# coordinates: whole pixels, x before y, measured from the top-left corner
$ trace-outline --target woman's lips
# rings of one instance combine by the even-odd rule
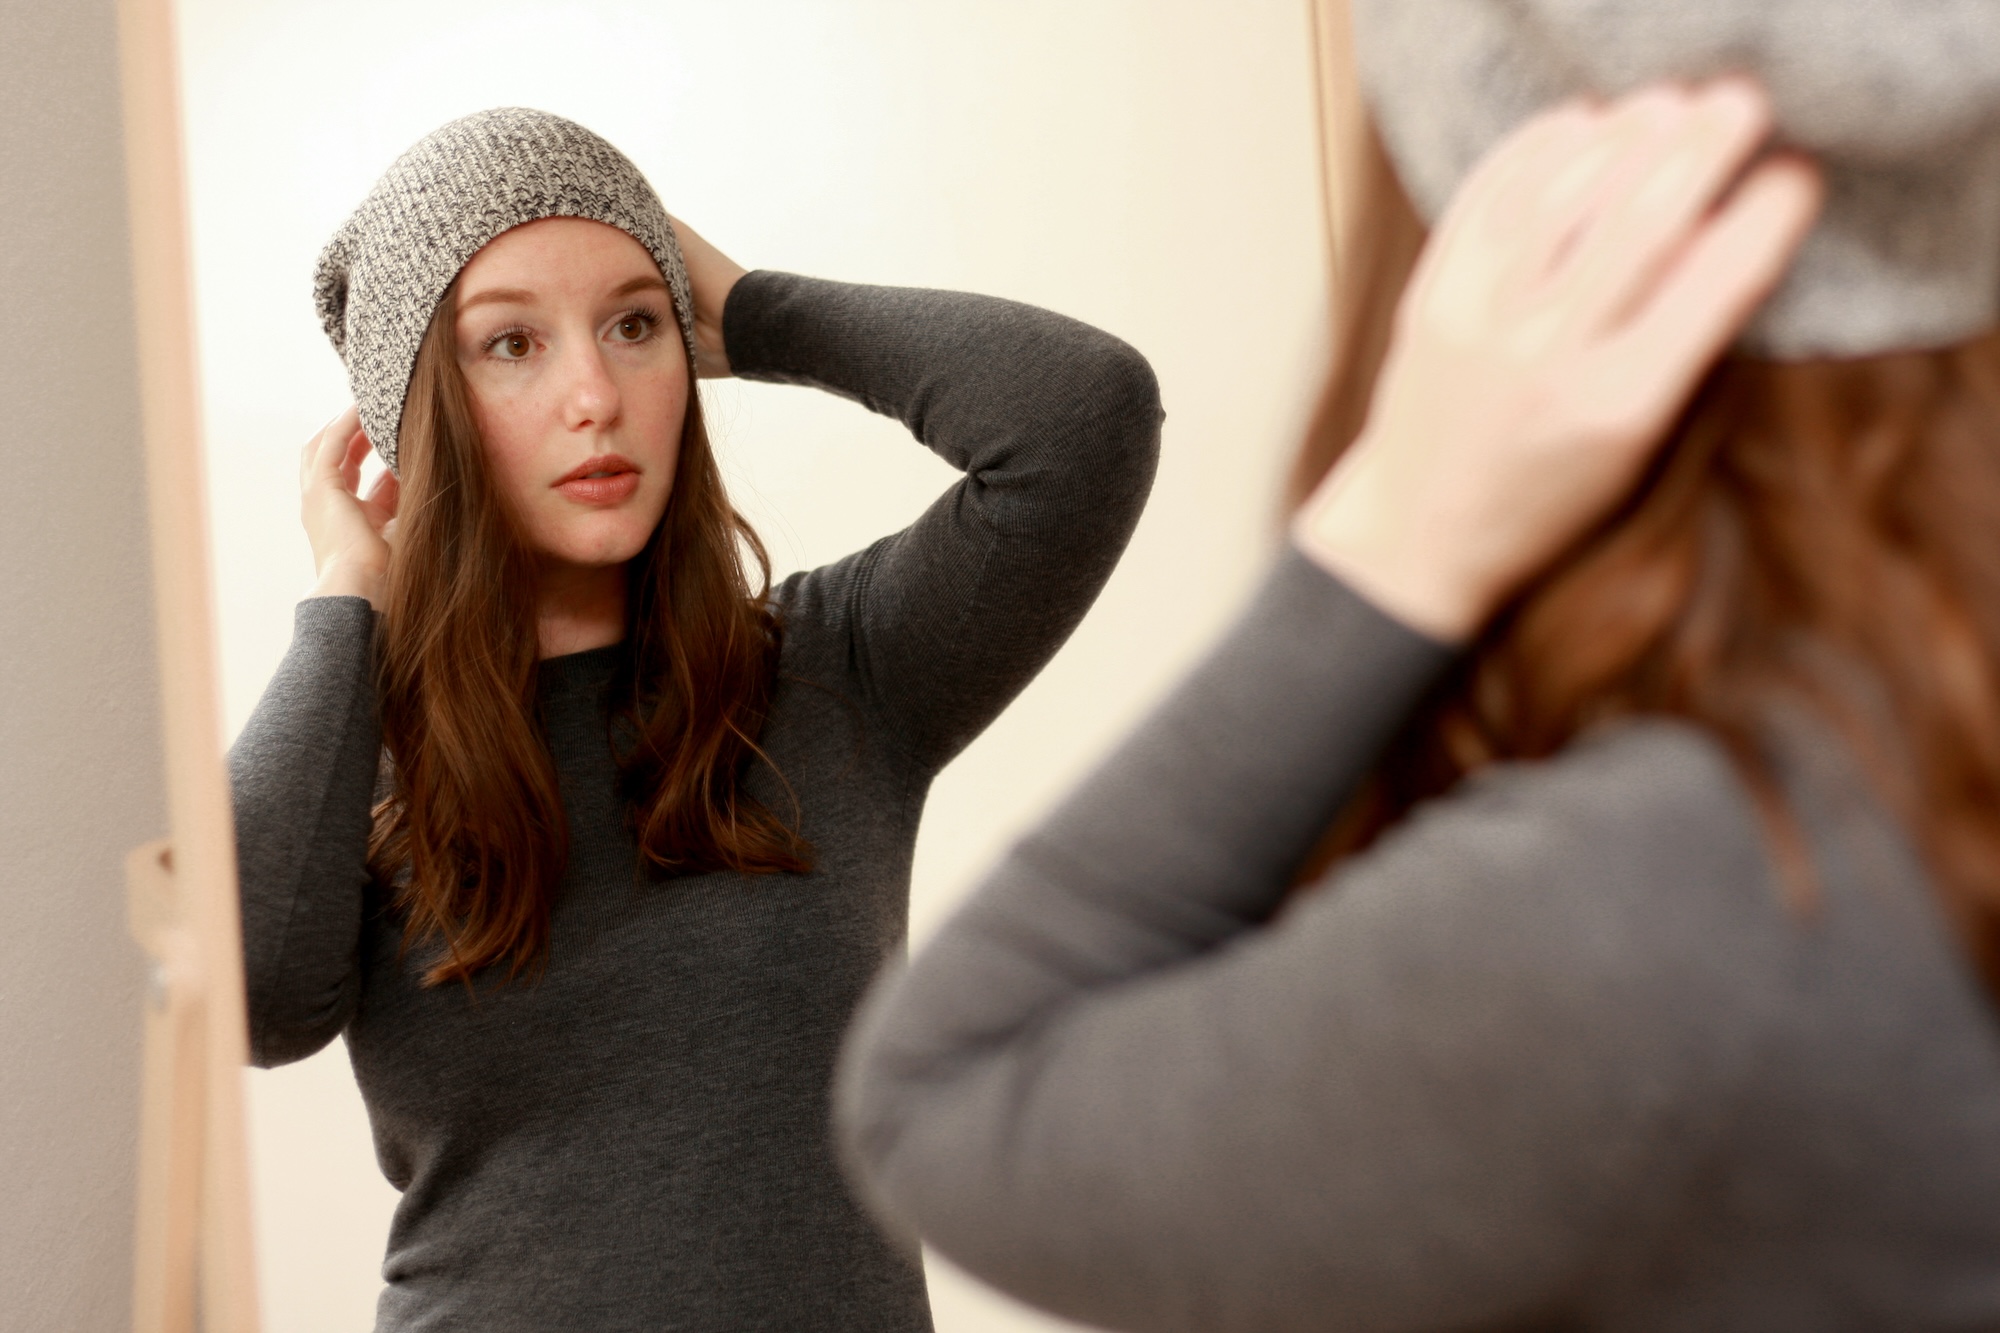
[[[588,460],[557,481],[553,487],[573,502],[596,506],[614,505],[629,499],[639,486],[640,473],[630,461],[618,455],[606,455]]]

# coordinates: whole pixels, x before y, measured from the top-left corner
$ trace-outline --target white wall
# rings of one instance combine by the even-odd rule
[[[1156,697],[1244,594],[1269,548],[1275,485],[1318,368],[1323,278],[1305,0],[615,0],[459,3],[418,0],[182,0],[198,281],[228,726],[239,727],[287,644],[292,604],[311,580],[294,491],[298,446],[345,402],[344,378],[309,309],[310,270],[318,247],[396,153],[441,121],[488,105],[528,104],[568,114],[610,137],[648,172],[670,207],[743,262],[857,280],[975,289],[1046,305],[1112,330],[1140,347],[1159,371],[1169,415],[1160,483],[1128,557],[1078,636],[1019,702],[937,784],[917,853],[912,930],[920,940],[1003,845]],[[271,1333],[366,1328],[393,1194],[377,1173],[343,1049],[251,1080],[259,1232]],[[891,423],[805,391],[727,383],[710,391],[728,476],[785,570],[834,558],[910,520],[951,476]],[[940,1333],[1049,1328],[932,1261],[933,1296]]]

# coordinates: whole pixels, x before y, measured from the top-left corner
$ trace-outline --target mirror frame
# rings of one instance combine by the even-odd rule
[[[131,930],[150,956],[153,975],[147,1003],[135,1247],[133,1327],[139,1333],[256,1333],[259,1321],[251,1231],[244,1095],[247,1035],[233,823],[223,760],[194,319],[173,0],[118,0],[118,23],[129,224],[170,836],[133,850],[127,859]]]

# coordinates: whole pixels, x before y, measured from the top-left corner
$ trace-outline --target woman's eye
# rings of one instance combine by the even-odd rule
[[[510,332],[499,335],[489,345],[489,351],[502,359],[523,359],[532,351],[532,341],[526,333],[518,332]]]
[[[651,334],[654,321],[648,316],[641,314],[632,314],[624,317],[614,326],[613,335],[618,340],[632,342],[644,341]]]

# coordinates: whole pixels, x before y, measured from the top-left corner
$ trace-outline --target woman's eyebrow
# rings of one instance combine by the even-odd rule
[[[504,303],[517,304],[533,304],[535,295],[526,289],[510,288],[496,288],[480,291],[460,302],[458,308],[462,312],[486,304]],[[610,299],[617,299],[648,288],[667,292],[667,284],[658,275],[642,275],[631,278],[614,288],[608,295]]]
[[[621,284],[608,294],[613,298],[618,298],[646,289],[668,290],[667,285],[658,275],[644,275],[632,278]]]
[[[485,304],[499,303],[530,304],[534,301],[534,294],[524,289],[499,288],[481,291],[461,301],[458,306],[460,312]]]

